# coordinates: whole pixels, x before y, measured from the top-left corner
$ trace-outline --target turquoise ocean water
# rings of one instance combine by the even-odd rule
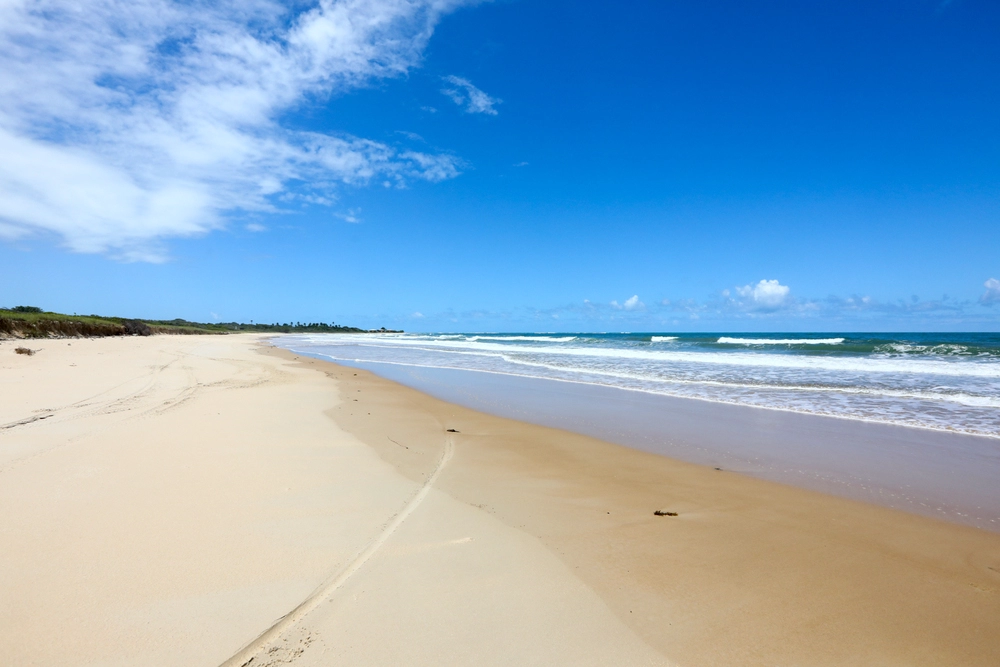
[[[956,432],[1000,438],[1000,333],[824,333],[804,334],[710,333],[688,334],[664,333],[372,334],[334,334],[287,336],[279,344],[303,352],[351,362],[459,369],[609,386],[627,390]]]

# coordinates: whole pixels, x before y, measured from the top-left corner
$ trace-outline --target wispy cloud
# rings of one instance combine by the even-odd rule
[[[227,213],[240,210],[274,210],[279,194],[313,193],[331,200],[338,185],[375,182],[399,184],[412,180],[440,181],[458,175],[459,160],[447,154],[414,151],[345,134],[322,134],[289,129],[278,121],[282,113],[308,100],[321,99],[379,78],[399,76],[415,65],[440,16],[460,3],[447,0],[324,0],[309,9],[293,9],[275,0],[204,2],[96,0],[83,6],[68,0],[0,3],[0,162],[0,234],[13,238],[43,231],[57,235],[71,249],[84,252],[109,252],[126,259],[161,260],[160,238],[200,234],[223,225]],[[468,91],[471,106],[485,104]]]
[[[355,209],[349,209],[345,212],[341,213],[336,213],[335,216],[349,223],[356,224],[362,221],[360,217],[361,209],[357,208]]]
[[[480,113],[490,115],[497,115],[498,111],[494,107],[502,102],[502,100],[492,97],[474,85],[467,79],[453,75],[442,78],[452,86],[441,89],[441,92],[450,98],[454,103],[463,108],[468,113]]]

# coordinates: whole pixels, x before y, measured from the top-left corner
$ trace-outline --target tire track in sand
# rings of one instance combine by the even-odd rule
[[[429,493],[440,474],[454,453],[454,445],[450,434],[446,440],[444,453],[436,468],[412,499],[389,522],[383,530],[357,557],[330,579],[325,582],[310,596],[233,656],[222,663],[219,667],[247,667],[263,651],[276,641],[287,631],[325,601],[342,586],[375,555],[382,546],[423,501]]]
[[[152,367],[153,372],[136,376],[93,395],[57,408],[47,409],[44,415],[31,417],[0,425],[0,431],[14,428],[54,417],[61,418],[56,421],[65,421],[93,415],[110,409],[117,405],[139,397],[146,393],[153,385],[160,373],[177,361],[180,357],[176,355],[174,359],[163,365]],[[132,383],[138,382],[145,379],[145,384],[140,388],[117,398],[111,398],[104,402],[92,402],[99,397],[103,396]]]

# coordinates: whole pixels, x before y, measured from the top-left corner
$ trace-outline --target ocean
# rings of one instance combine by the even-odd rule
[[[331,334],[287,336],[281,344],[297,351],[346,362],[464,370],[602,386],[643,393],[669,396],[1000,438],[1000,333],[822,333],[806,334],[672,333],[451,333],[447,334]]]

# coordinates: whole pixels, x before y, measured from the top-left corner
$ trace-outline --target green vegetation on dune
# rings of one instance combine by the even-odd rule
[[[183,319],[163,320],[148,320],[92,315],[70,315],[44,311],[40,308],[32,306],[17,306],[12,308],[0,308],[0,338],[43,338],[167,334],[222,334],[252,332],[275,333],[368,333],[373,331],[329,323],[275,323],[271,324],[227,322],[223,323],[207,323],[191,322]],[[383,328],[377,332],[389,332]]]
[[[96,316],[72,316],[42,311],[31,307],[18,307],[13,309],[0,309],[0,337],[21,338],[71,337],[92,336],[113,336],[127,334],[123,318],[108,318]]]

